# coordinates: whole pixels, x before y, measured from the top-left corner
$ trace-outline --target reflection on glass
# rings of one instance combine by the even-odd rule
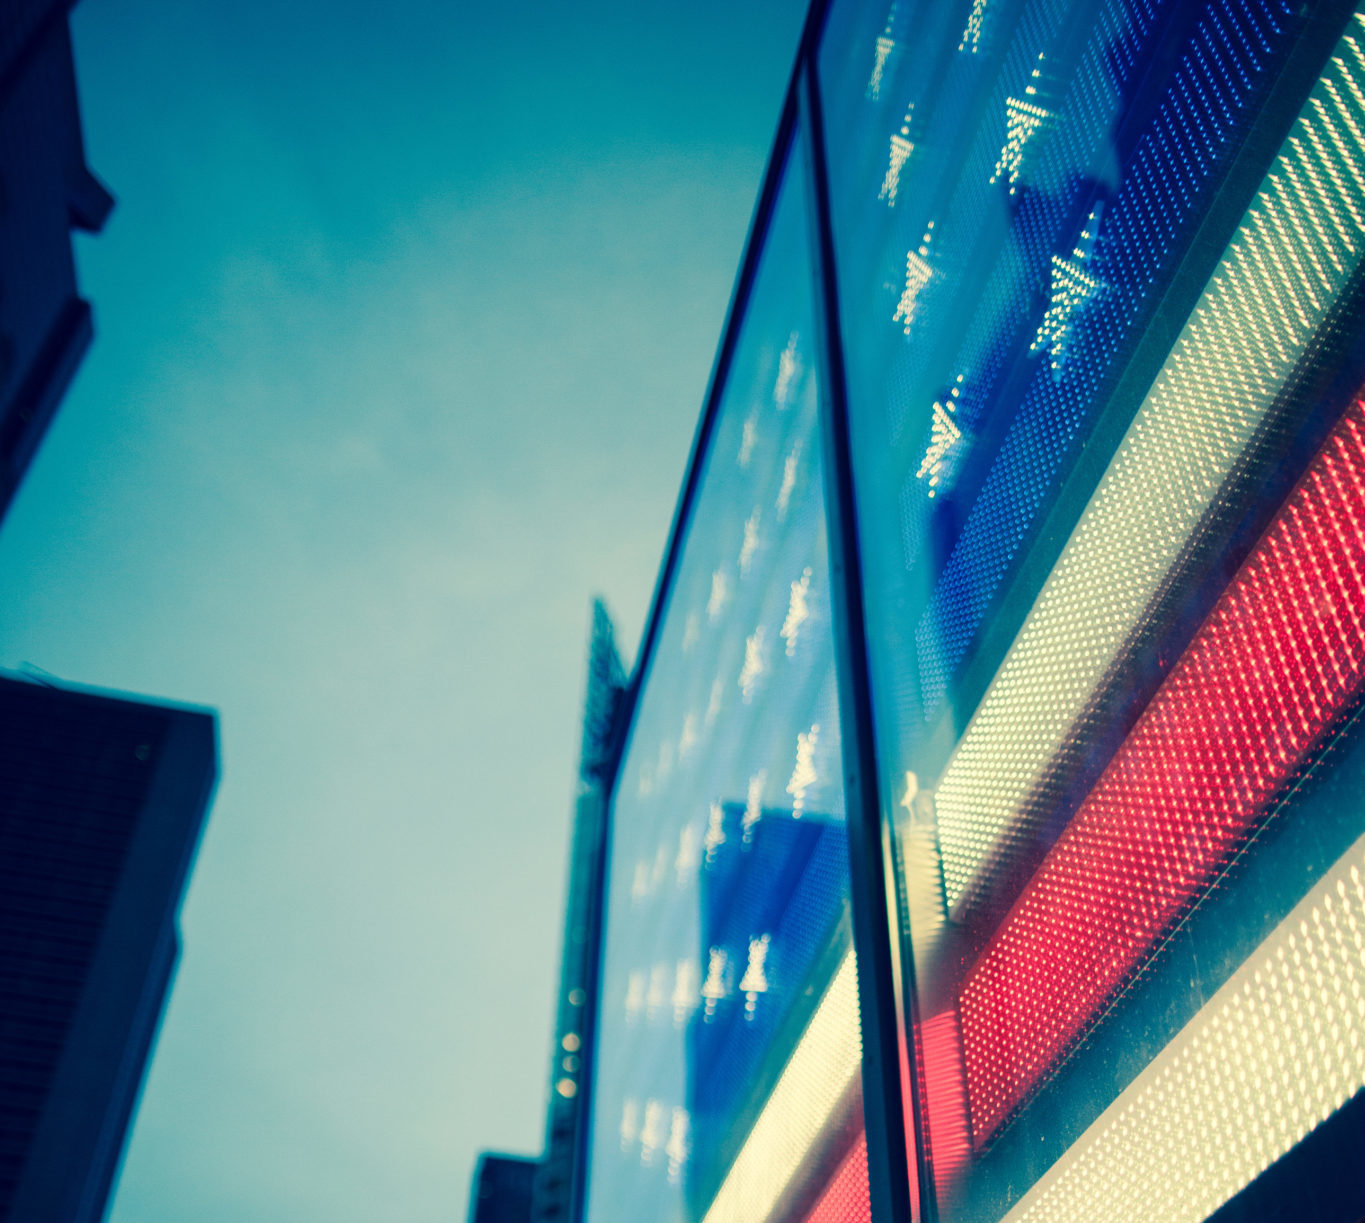
[[[588,1220],[795,1220],[804,1217],[826,1173],[850,1160],[860,1121],[860,1051],[856,980],[848,913],[849,882],[812,345],[812,291],[802,165],[786,168],[706,450],[694,504],[681,529],[681,553],[615,790],[586,1209]]]
[[[1365,21],[1358,14],[1258,0],[836,4],[819,51],[881,790],[892,837],[915,994],[904,998],[919,1074],[914,1135],[945,1221],[1205,1218],[1238,1193],[1267,1193],[1264,1168],[1365,1102],[1365,943],[1360,892],[1365,811],[1350,795],[1365,761],[1357,717],[1365,674],[1365,367],[1359,360],[1365,251]]]

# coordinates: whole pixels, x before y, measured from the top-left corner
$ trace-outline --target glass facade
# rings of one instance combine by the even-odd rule
[[[1348,1153],[1365,1145],[1365,734],[1360,727],[1365,645],[1365,14],[1343,4],[1173,0],[836,0],[812,13],[727,335],[635,690],[637,699],[614,794],[588,1181],[591,1222],[640,1217],[790,1221],[901,1220],[1360,1219],[1365,1197]],[[841,989],[853,1000],[839,1037],[886,1090],[862,1094],[857,1070],[803,1069]],[[879,1023],[895,1026],[902,1065],[872,1052]],[[698,1000],[678,1007],[671,993],[686,976]],[[856,544],[829,562],[825,534]],[[780,1114],[786,1155],[766,1154]]]
[[[586,1219],[737,1220],[765,1217],[809,1188],[801,1172],[841,1160],[860,1123],[857,991],[849,915],[849,878],[813,346],[815,325],[803,146],[798,131],[784,153],[752,283],[717,395],[713,425],[700,444],[695,495],[680,524],[678,561],[662,600],[659,627],[614,791]]]

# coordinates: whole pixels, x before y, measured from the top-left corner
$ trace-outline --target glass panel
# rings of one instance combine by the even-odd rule
[[[1251,0],[1007,0],[874,4],[835,1],[819,52],[881,786],[896,857],[905,955],[914,962],[916,994],[901,999],[919,1055],[918,1141],[945,1220],[1204,1219],[1230,1201],[1265,1208],[1318,1189],[1302,1174],[1259,1177],[1309,1135],[1360,1125],[1365,1085],[1365,809],[1348,797],[1365,760],[1356,723],[1365,664],[1365,544],[1362,292],[1365,250],[1365,20],[1346,9]],[[1365,1205],[1344,1190],[1318,1217],[1355,1220]]]
[[[803,165],[792,159],[784,172],[682,540],[681,556],[648,669],[614,797],[587,1203],[589,1223],[642,1220],[798,1220],[819,1207],[825,1182],[839,1178],[839,1194],[867,1197],[865,1153],[856,1144],[861,1111],[857,993],[848,908],[849,877],[813,352],[813,304]]]

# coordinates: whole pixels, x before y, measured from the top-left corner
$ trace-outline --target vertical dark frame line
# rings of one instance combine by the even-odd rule
[[[918,1116],[915,1052],[907,1047],[909,1100],[901,1099],[902,1046],[908,1039],[896,1003],[900,993],[892,936],[896,894],[890,874],[892,860],[881,815],[869,674],[860,554],[857,537],[847,399],[835,267],[823,122],[814,54],[807,56],[801,74],[801,126],[806,141],[817,331],[821,380],[818,407],[823,454],[835,656],[843,748],[852,913],[862,1037],[862,1082],[873,1223],[911,1223],[910,1177],[916,1176],[921,1220],[934,1219],[933,1192],[923,1158],[909,1166],[906,1108]]]

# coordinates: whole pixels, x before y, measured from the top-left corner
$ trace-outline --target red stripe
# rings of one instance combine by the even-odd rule
[[[1243,845],[1289,779],[1358,691],[1365,666],[1365,409],[1353,404],[1129,735],[962,984],[960,1009],[973,1143],[980,1150],[1096,1021],[1159,942]]]
[[[920,1033],[925,1089],[925,1110],[935,1185],[941,1200],[966,1165],[972,1151],[967,1124],[966,1087],[963,1076],[962,1042],[957,1011],[951,1010],[926,1020],[921,1024]]]

